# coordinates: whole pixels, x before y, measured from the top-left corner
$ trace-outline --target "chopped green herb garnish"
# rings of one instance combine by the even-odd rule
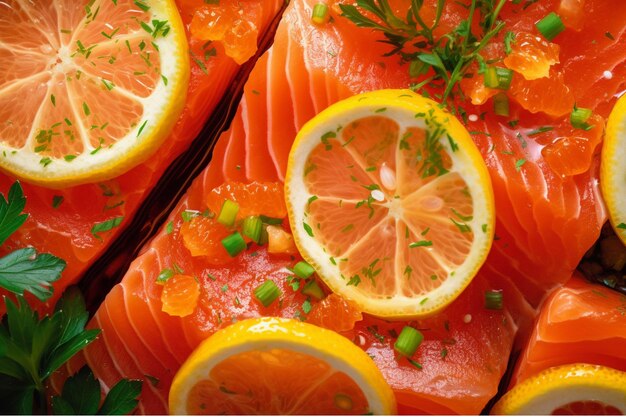
[[[169,268],[164,268],[159,274],[156,279],[156,283],[163,284],[172,277],[173,277],[175,273],[174,272],[173,270]]]
[[[315,236],[314,235],[311,226],[306,223],[303,222],[303,227],[307,234],[311,237]]]
[[[324,3],[318,3],[314,5],[311,18],[312,22],[319,25],[324,23],[328,20],[329,16],[328,11],[328,6]]]
[[[587,108],[582,108],[575,106],[570,116],[570,122],[573,127],[577,129],[587,130],[585,131],[591,130],[594,126],[586,122],[592,116],[592,110]]]
[[[148,121],[149,120],[145,120],[141,126],[140,127],[136,136],[139,137],[144,129]]]
[[[492,310],[502,310],[503,306],[503,294],[501,290],[489,290],[485,292],[485,308]]]
[[[431,246],[433,245],[432,241],[423,240],[419,241],[413,242],[409,244],[409,248],[424,247]]]
[[[423,367],[420,363],[409,358],[407,358],[408,362],[418,369],[423,369]]]
[[[527,133],[527,136],[530,137],[538,135],[542,133],[547,132],[553,130],[553,127],[551,126],[543,126],[541,127],[540,127]]]
[[[57,208],[63,203],[64,199],[64,197],[60,195],[54,195],[52,199],[52,207],[56,209]]]
[[[324,293],[323,291],[315,280],[312,280],[307,283],[303,286],[302,293],[305,295],[313,297],[316,299],[320,300],[324,298]]]
[[[239,232],[235,232],[222,240],[222,244],[228,253],[232,257],[236,256],[247,248],[247,245],[241,234]]]
[[[505,50],[506,55],[508,55],[512,52],[512,48],[511,45],[515,43],[515,33],[511,32],[512,31],[507,31],[505,34],[504,38]]]
[[[302,309],[305,314],[309,314],[311,312],[312,308],[311,302],[308,299],[304,301],[302,305]]]
[[[91,232],[93,236],[99,240],[103,240],[99,233],[107,232],[117,227],[123,222],[124,216],[120,216],[112,219],[107,220],[103,222],[97,223],[92,227]]]
[[[260,241],[261,234],[263,229],[263,224],[261,220],[258,216],[250,216],[245,218],[242,225],[242,231],[243,235],[249,237],[253,241],[257,243]]]
[[[360,276],[357,274],[356,274],[351,277],[346,285],[350,286],[351,285],[355,286],[356,287],[360,284],[361,280]]]
[[[107,89],[108,90],[110,91],[111,90],[114,88],[114,84],[113,83],[108,81],[104,79],[102,79],[102,82]]]
[[[226,199],[223,204],[221,208],[220,212],[217,218],[217,222],[229,227],[233,226],[238,212],[239,212],[239,204],[231,200]]]
[[[509,69],[505,68],[495,67],[491,66],[486,69],[484,76],[484,83],[486,87],[502,90],[508,90],[511,84],[513,75],[513,71]]]
[[[184,222],[188,222],[192,220],[194,218],[198,216],[199,216],[199,212],[194,210],[183,210],[185,211],[181,212],[181,217]]]
[[[499,93],[494,96],[493,100],[494,108],[494,114],[499,116],[503,116],[508,117],[510,113],[509,106],[509,100],[507,95],[503,93]]]
[[[560,17],[556,13],[552,12],[546,16],[535,24],[539,31],[547,40],[551,41],[560,33],[565,30],[565,26]]]
[[[417,349],[423,340],[423,335],[420,331],[413,328],[409,326],[405,326],[402,330],[398,338],[394,344],[394,349],[403,356],[410,357],[414,355]]]
[[[254,289],[254,294],[258,301],[265,307],[269,306],[278,298],[282,295],[282,291],[278,287],[274,281],[268,279],[260,285]]]
[[[293,270],[296,276],[297,276],[303,279],[307,279],[312,276],[315,271],[315,270],[311,265],[304,261],[300,261],[294,266]]]

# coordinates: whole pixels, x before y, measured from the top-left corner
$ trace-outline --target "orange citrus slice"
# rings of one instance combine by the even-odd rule
[[[122,173],[148,158],[168,135],[184,106],[189,74],[189,66],[185,30],[173,0],[157,1],[134,0],[94,1],[57,0],[53,2],[11,2],[0,6],[0,108],[0,167],[27,181],[55,188],[110,178]]]
[[[622,96],[615,105],[608,119],[601,157],[601,188],[608,211],[610,221],[621,241],[626,245],[626,129],[626,96]]]
[[[435,313],[453,301],[470,282],[484,261],[492,243],[495,217],[492,186],[485,163],[465,128],[438,104],[407,90],[382,90],[355,96],[330,106],[306,124],[299,132],[290,153],[285,184],[285,194],[291,227],[299,250],[333,291],[355,302],[365,312],[385,318],[415,318]]]
[[[585,364],[572,364],[550,368],[528,379],[517,385],[500,399],[490,413],[494,414],[554,415],[626,415],[626,373],[607,367]]]
[[[200,344],[176,374],[169,395],[170,414],[294,414],[395,414],[396,408],[393,392],[370,357],[346,338],[332,331],[291,319],[269,318],[256,318],[239,322],[219,331]]]

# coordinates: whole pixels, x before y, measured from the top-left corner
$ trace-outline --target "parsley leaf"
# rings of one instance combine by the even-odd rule
[[[52,294],[52,289],[51,284],[59,279],[66,265],[65,261],[50,254],[44,253],[39,255],[34,248],[24,248],[13,252],[0,259],[0,287],[19,295],[23,295],[25,290],[36,296],[39,300],[44,301],[48,299]]]
[[[35,391],[35,388],[28,384],[0,372],[0,414],[9,415],[28,415],[33,414],[33,399]]]
[[[142,381],[122,379],[108,393],[99,410],[101,395],[100,385],[89,367],[86,365],[74,375],[67,379],[63,387],[62,396],[52,396],[52,410],[54,415],[122,415],[130,413],[137,405],[137,398],[141,391]]]
[[[52,399],[52,405],[53,413],[57,415],[62,414],[95,415],[98,410],[101,394],[100,389],[100,385],[87,365],[83,366],[76,374],[66,380],[63,388],[61,397],[54,396]]]
[[[124,216],[119,216],[114,218],[101,222],[94,224],[91,230],[92,235],[96,238],[101,241],[103,240],[99,233],[107,232],[117,227],[123,222]]]
[[[0,401],[0,413],[9,414],[19,413],[32,414],[36,411],[42,413],[46,410],[34,410],[33,404],[45,404],[45,380],[64,363],[95,339],[100,332],[99,329],[84,330],[88,316],[81,293],[76,288],[70,288],[63,295],[57,304],[54,313],[39,319],[38,313],[32,310],[22,295],[17,297],[17,304],[5,297],[6,313],[0,325],[0,388],[5,386],[12,387],[14,394],[5,394],[11,397],[9,402]],[[5,396],[4,391],[0,396]]]
[[[143,381],[122,379],[110,390],[98,414],[103,415],[120,415],[129,413],[138,405],[137,397],[140,395]]]
[[[16,181],[11,187],[8,193],[8,197],[7,200],[1,192],[0,195],[0,245],[14,232],[24,223],[28,215],[22,212],[25,206],[26,202],[20,183]]]

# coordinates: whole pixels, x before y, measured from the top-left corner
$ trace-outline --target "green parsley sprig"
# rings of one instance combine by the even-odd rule
[[[52,410],[48,410],[48,402],[45,391],[47,378],[82,349],[95,340],[99,333],[99,329],[84,329],[89,319],[81,293],[76,289],[68,289],[57,303],[54,313],[40,319],[38,313],[29,306],[23,295],[26,290],[44,302],[53,294],[52,283],[58,279],[66,265],[64,261],[50,254],[39,254],[32,248],[24,248],[13,252],[0,259],[0,287],[17,294],[17,303],[4,296],[6,313],[0,322],[0,414],[20,414],[29,415],[37,413],[72,414],[126,414],[135,409],[142,382],[123,379],[111,389],[101,406],[100,386],[89,367],[85,367],[65,382],[62,395],[51,398]],[[6,198],[0,193],[0,245],[24,223],[28,215],[22,212],[27,202],[19,182],[15,182],[11,187]]]
[[[417,92],[427,85],[442,82],[443,93],[440,98],[445,104],[456,92],[460,92],[458,85],[475,61],[483,68],[485,64],[480,52],[503,28],[505,24],[497,19],[506,0],[472,0],[468,7],[468,17],[464,20],[452,31],[436,39],[432,33],[438,27],[445,5],[445,0],[438,0],[433,24],[428,26],[419,15],[423,5],[423,0],[412,0],[405,19],[395,15],[387,0],[357,0],[356,5],[340,5],[342,15],[360,27],[366,27],[382,32],[385,38],[382,42],[393,46],[386,56],[399,55],[404,63],[411,63],[409,69],[412,76],[425,75],[430,69],[434,74],[413,87]],[[479,18],[481,33],[474,34],[471,27],[475,17]]]
[[[17,304],[5,297],[6,314],[0,325],[0,412],[11,414],[32,414],[36,411],[45,413],[46,407],[44,381],[55,371],[78,352],[94,340],[101,331],[97,329],[85,330],[88,316],[82,296],[77,289],[68,289],[58,302],[52,315],[40,319],[38,313],[32,310],[23,297],[19,296]]]
[[[137,398],[141,394],[142,381],[123,379],[113,386],[106,396],[101,407],[101,389],[99,383],[88,366],[84,366],[81,370],[67,380],[64,385],[62,395],[52,397],[52,411],[54,415],[125,415],[134,410],[138,403]]]
[[[0,258],[0,287],[21,296],[26,290],[42,301],[47,300],[52,294],[51,284],[59,279],[66,266],[66,262],[50,254],[38,254],[34,248],[20,249]],[[24,224],[28,216],[26,213],[22,213],[25,207],[26,201],[20,183],[16,182],[11,186],[6,199],[0,192],[0,244],[4,243],[8,237]]]

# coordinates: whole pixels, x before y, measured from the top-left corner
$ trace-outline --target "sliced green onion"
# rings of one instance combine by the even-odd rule
[[[503,93],[499,93],[495,95],[493,100],[494,106],[494,114],[501,116],[509,116],[509,101],[507,96]]]
[[[315,269],[310,265],[307,262],[301,261],[294,266],[293,270],[295,274],[296,275],[301,278],[306,279],[310,277],[315,271]]]
[[[157,277],[156,282],[159,284],[163,284],[173,276],[174,276],[174,272],[173,270],[169,268],[164,268]]]
[[[551,41],[560,33],[566,29],[560,17],[556,13],[552,12],[546,16],[535,24],[539,31],[547,40]]]
[[[233,226],[236,218],[236,216],[239,210],[239,206],[237,203],[227,199],[223,204],[221,210],[217,219],[218,222],[226,226]]]
[[[254,289],[254,294],[258,301],[265,307],[267,307],[273,303],[276,299],[282,295],[282,291],[278,287],[272,280],[267,280]]]
[[[246,242],[242,236],[239,232],[235,232],[222,240],[222,244],[230,256],[234,257],[247,248]]]
[[[257,243],[260,245],[264,245],[268,243],[268,233],[266,229],[265,225],[264,225],[261,230],[259,241]]]
[[[313,297],[319,300],[320,300],[325,297],[324,296],[324,292],[320,287],[315,280],[312,280],[305,285],[302,290],[302,294]]]
[[[263,225],[261,219],[257,216],[250,216],[243,220],[242,230],[243,234],[248,237],[258,244],[261,237],[261,234],[263,229]]]
[[[592,114],[592,109],[575,107],[574,108],[570,116],[570,120],[571,124],[574,128],[586,130],[590,130],[594,126],[586,123],[589,118]]]
[[[498,77],[498,84],[499,82],[498,88],[504,90],[508,90],[510,87],[512,80],[513,75],[513,71],[509,69],[505,68],[497,68],[496,70]]]
[[[402,330],[396,341],[394,345],[394,349],[399,353],[407,357],[413,356],[415,352],[423,340],[423,335],[420,331],[409,326],[405,326]]]
[[[314,6],[311,19],[312,19],[313,23],[320,25],[325,23],[329,20],[328,7],[325,3],[318,3]]]
[[[501,310],[503,307],[503,294],[501,290],[489,290],[485,292],[485,308],[492,310]]]
[[[484,79],[484,85],[488,87],[503,90],[508,90],[510,87],[513,75],[513,71],[509,69],[505,68],[495,67],[489,67],[485,70]]]
[[[484,77],[484,85],[489,88],[497,88],[499,84],[496,69],[496,67],[491,66],[493,67],[489,67],[485,70]]]

